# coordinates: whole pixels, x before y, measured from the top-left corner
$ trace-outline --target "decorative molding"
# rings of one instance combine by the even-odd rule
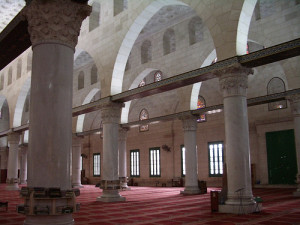
[[[184,116],[180,118],[182,120],[183,126],[183,130],[186,131],[196,131],[197,129],[197,117],[190,115],[186,115],[188,116]]]
[[[240,75],[234,74],[231,76],[227,76],[227,75],[223,77],[223,75],[219,80],[220,84],[220,88],[223,94],[223,97],[226,97],[240,95],[245,96],[247,95],[248,81],[247,75]]]
[[[121,109],[124,105],[124,103],[118,103],[110,102],[106,102],[101,105],[101,110],[100,108],[101,113],[102,121],[103,124],[110,123],[114,123],[118,124],[120,123],[121,113]]]
[[[129,128],[119,128],[119,138],[118,136],[119,141],[126,141],[127,137],[127,131],[129,131]]]
[[[20,134],[18,133],[10,133],[8,136],[7,141],[11,144],[19,144],[20,140]]]
[[[51,42],[64,44],[74,49],[77,43],[81,25],[83,20],[88,16],[89,16],[92,10],[91,6],[84,4],[80,4],[70,0],[60,0],[42,1],[34,0],[29,5],[24,8],[23,12],[23,16],[27,19],[28,23],[28,31],[30,34],[30,38],[33,46],[42,43]]]
[[[248,84],[248,77],[246,77],[250,74],[253,74],[253,69],[244,67],[240,64],[239,65],[238,63],[228,67],[214,72],[214,74],[218,76],[220,84],[220,88],[223,93],[223,97],[226,97],[239,95],[246,96],[247,92]]]

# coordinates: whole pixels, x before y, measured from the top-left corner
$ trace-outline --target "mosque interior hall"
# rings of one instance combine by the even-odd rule
[[[69,0],[5,0],[0,3],[0,224],[50,225],[95,224],[296,224],[300,221],[300,13],[300,0]]]

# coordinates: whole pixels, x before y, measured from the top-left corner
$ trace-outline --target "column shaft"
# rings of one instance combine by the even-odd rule
[[[130,190],[130,189],[127,184],[127,162],[126,145],[127,133],[128,129],[122,128],[123,129],[119,129],[119,141],[118,145],[119,149],[119,171],[120,183],[122,190]]]
[[[296,149],[297,165],[298,169],[297,176],[297,182],[298,186],[296,192],[294,192],[294,196],[300,197],[300,94],[294,94],[296,95],[289,96],[288,99],[290,102],[292,107],[292,111],[294,118],[294,129],[295,143]]]
[[[119,121],[120,123],[121,110],[122,104],[109,102],[103,104],[101,108],[101,114],[103,125],[103,166],[101,186],[103,190],[102,196],[98,197],[97,200],[107,202],[125,201],[124,197],[120,196],[119,191],[120,187],[119,174],[118,147]]]
[[[22,184],[26,184],[27,182],[27,146],[21,146],[21,158],[20,175],[20,183]]]
[[[182,119],[184,132],[185,159],[186,172],[185,179],[185,188],[182,194],[199,194],[200,190],[198,184],[198,171],[197,150],[196,141],[197,119],[196,117],[190,116],[190,117]]]
[[[6,190],[17,190],[19,189],[18,184],[18,148],[20,137],[20,135],[15,133],[13,133],[8,136],[9,149],[8,160],[7,183]]]
[[[77,188],[81,188],[83,187],[81,184],[81,175],[80,166],[81,160],[80,162],[81,157],[82,141],[83,138],[79,137],[73,137],[72,148],[72,186]]]
[[[70,0],[59,0],[45,1],[33,0],[21,11],[28,22],[28,29],[30,36],[33,51],[31,85],[30,96],[30,111],[28,167],[28,186],[30,191],[37,187],[44,188],[46,194],[48,189],[54,187],[64,191],[71,189],[70,168],[70,158],[72,143],[72,110],[73,68],[74,50],[77,43],[80,28],[82,21],[91,13],[91,7],[85,4]],[[26,214],[25,225],[32,225],[53,224],[60,225],[70,225],[75,223],[71,213],[67,214],[63,213],[61,208],[66,206],[71,208],[76,213],[75,200],[73,196],[72,202],[66,198],[57,197],[50,199],[48,193],[43,200],[33,196],[33,200],[29,199],[25,196],[25,205],[29,206],[29,211],[37,207],[49,211],[49,215],[45,215],[29,213]]]
[[[254,209],[254,202],[252,193],[251,180],[250,155],[249,134],[247,106],[247,99],[246,99],[248,83],[248,74],[254,72],[250,69],[245,68],[239,65],[236,65],[219,72],[220,88],[223,93],[225,132],[225,142],[227,173],[227,182],[228,188],[226,204],[227,205],[219,207],[221,212],[234,213],[251,213]]]

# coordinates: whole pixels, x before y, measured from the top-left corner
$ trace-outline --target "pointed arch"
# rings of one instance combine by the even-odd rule
[[[83,115],[79,115],[77,119],[76,130],[76,132],[82,132],[83,130],[84,121],[85,117],[85,114],[81,114]],[[93,97],[101,90],[97,88],[93,88],[86,97],[83,102],[82,105],[89,103],[93,98]]]
[[[254,11],[257,0],[245,0],[240,14],[237,30],[236,45],[236,54],[238,55],[242,55],[246,54],[246,49],[248,39],[248,35],[250,26],[251,19]]]
[[[184,3],[176,0],[159,0],[153,2],[144,9],[137,17],[132,24],[125,36],[119,49],[114,66],[113,71],[111,85],[111,96],[116,94],[121,93],[122,89],[124,72],[125,72],[125,68],[128,57],[135,42],[138,36],[143,28],[155,13],[156,13],[163,7],[169,5],[177,5],[188,6]]]
[[[197,109],[198,96],[199,94],[202,82],[198,82],[198,83],[193,84],[191,95],[190,102],[190,110],[194,110]],[[217,55],[216,54],[216,50],[214,49],[208,56],[204,61],[201,67],[209,66],[214,59],[216,59]]]
[[[24,82],[23,86],[20,91],[15,108],[13,122],[13,127],[17,127],[22,125],[22,119],[23,111],[27,95],[30,89],[31,83],[31,77],[30,77]]]
[[[147,68],[135,78],[131,85],[129,89],[130,90],[134,88],[138,87],[138,86],[143,79],[148,75],[154,71],[157,71],[157,69],[151,68]],[[129,109],[130,109],[131,101],[127,101],[129,102],[125,102],[125,106],[122,108],[121,115],[121,124],[128,123]]]

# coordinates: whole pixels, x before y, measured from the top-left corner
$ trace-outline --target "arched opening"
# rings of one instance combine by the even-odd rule
[[[146,40],[142,43],[141,48],[141,63],[143,64],[148,62],[152,60],[152,46],[150,41],[148,40]]]
[[[138,36],[142,30],[149,21],[159,10],[165,6],[173,5],[182,6],[188,6],[184,3],[179,1],[173,0],[168,1],[157,1],[153,2],[148,6],[140,13],[132,24],[123,40],[119,50],[114,66],[111,84],[111,95],[119,94],[122,90],[123,78],[127,61],[132,48]]]
[[[203,34],[203,26],[202,19],[198,16],[196,16],[191,19],[188,26],[189,32],[189,41],[190,45],[192,45],[201,41],[204,39]]]
[[[164,55],[166,55],[175,51],[176,51],[176,44],[175,33],[173,29],[167,29],[164,34],[163,39],[163,45]]]
[[[91,31],[98,27],[100,24],[100,15],[101,7],[100,3],[96,2],[95,1],[92,5],[92,11],[89,17],[89,31]]]
[[[83,102],[82,105],[86,104],[92,101],[96,94],[100,92],[100,89],[96,88],[93,88],[86,97]],[[81,114],[83,115],[79,115],[77,119],[76,132],[82,132],[83,130],[84,121],[85,117],[86,114]],[[100,94],[99,97],[100,99]]]
[[[14,114],[13,123],[13,127],[17,127],[22,125],[22,120],[23,112],[25,104],[26,99],[29,94],[29,92],[31,84],[31,77],[30,77],[24,82],[23,86],[20,91],[17,101]]]

